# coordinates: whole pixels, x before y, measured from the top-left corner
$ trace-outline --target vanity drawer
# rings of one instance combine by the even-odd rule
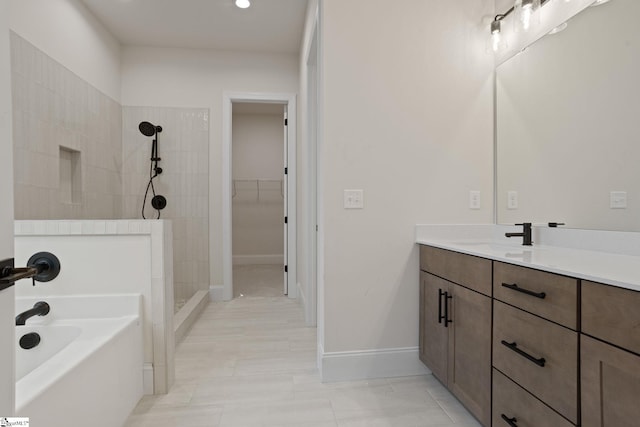
[[[420,245],[420,269],[450,281],[464,286],[491,297],[492,261],[487,259],[459,253],[429,246]]]
[[[493,393],[492,418],[494,427],[503,426],[507,427],[509,424],[504,418],[512,419],[515,418],[515,425],[523,427],[574,427],[572,424],[501,373],[494,369],[493,372]]]
[[[611,343],[634,352],[640,355],[640,292],[591,282],[582,281],[582,332]]]
[[[498,262],[494,262],[493,292],[494,298],[573,329],[577,329],[577,289],[578,283],[577,279],[514,265]]]
[[[502,372],[521,386],[552,407],[570,421],[577,424],[578,372],[578,333],[495,300],[494,305],[493,365]]]

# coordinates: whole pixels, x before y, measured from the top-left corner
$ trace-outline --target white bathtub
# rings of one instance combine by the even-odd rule
[[[44,317],[37,316],[27,320],[26,326],[16,326],[16,415],[30,418],[31,427],[121,427],[143,394],[143,347],[140,309],[141,295],[120,295],[116,296],[89,296],[26,298],[16,298],[16,313],[29,309],[39,300],[48,302],[52,310]],[[28,332],[37,332],[41,338],[39,345],[29,350],[21,349],[18,343],[19,338]]]

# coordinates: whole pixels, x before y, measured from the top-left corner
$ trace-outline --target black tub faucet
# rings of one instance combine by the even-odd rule
[[[43,301],[39,301],[34,304],[33,308],[30,309],[16,316],[15,320],[16,326],[25,325],[26,321],[30,318],[36,316],[44,316],[48,314],[50,310],[49,304]]]
[[[517,233],[505,233],[505,236],[509,238],[512,237],[523,237],[523,245],[528,246],[532,246],[532,223],[521,223],[519,224],[514,224],[517,226],[523,226],[523,232]]]

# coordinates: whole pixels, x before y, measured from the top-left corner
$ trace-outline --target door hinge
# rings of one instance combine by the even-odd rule
[[[288,173],[288,169],[286,166],[284,169],[284,174],[287,175]]]
[[[288,218],[289,217],[285,216],[284,221],[285,224],[288,224]]]
[[[284,121],[284,125],[287,126],[288,126],[288,118],[285,118]]]
[[[284,268],[285,273],[288,272],[288,265],[285,265]]]

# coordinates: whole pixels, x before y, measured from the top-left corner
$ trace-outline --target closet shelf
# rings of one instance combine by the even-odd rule
[[[261,193],[266,194],[272,194],[277,191],[280,193],[280,197],[284,198],[284,189],[283,180],[259,179],[233,179],[232,197],[234,198],[239,194],[252,192],[256,194],[256,200],[260,202]]]

